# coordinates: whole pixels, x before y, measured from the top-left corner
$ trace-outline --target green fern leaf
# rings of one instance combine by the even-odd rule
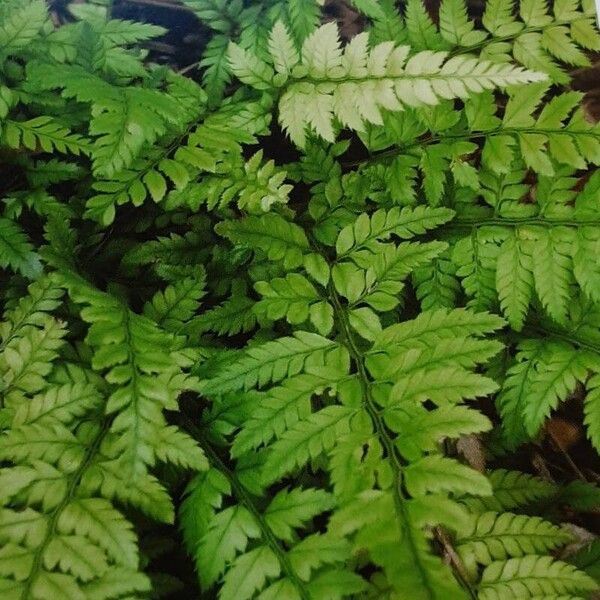
[[[573,229],[556,227],[549,230],[541,230],[536,233],[536,239],[532,248],[535,258],[532,263],[535,287],[537,295],[551,317],[558,323],[564,324],[566,320],[571,280],[572,266],[569,254],[573,241]]]
[[[478,512],[492,511],[497,512],[510,510],[515,508],[532,504],[539,500],[547,500],[554,496],[557,491],[556,486],[542,479],[536,478],[531,475],[517,471],[509,471],[502,468],[488,473],[488,478],[493,488],[493,495],[488,497],[468,498],[465,502],[471,511]]]
[[[300,527],[315,516],[332,508],[334,504],[333,498],[324,491],[316,489],[302,489],[296,488],[290,491],[284,489],[278,493],[269,504],[264,513],[266,521],[276,536],[285,541],[292,542],[294,538],[293,530]]]
[[[66,384],[59,386],[49,387],[41,393],[33,397],[29,403],[18,404],[13,417],[13,426],[42,421],[49,418],[68,424],[76,418],[84,415],[92,409],[101,406],[101,397],[94,385],[79,383]]]
[[[533,291],[532,260],[532,250],[528,241],[518,233],[509,236],[501,247],[497,262],[496,283],[501,306],[504,313],[512,328],[518,331],[522,329],[532,296]]]
[[[5,268],[9,267],[14,270],[31,279],[39,277],[42,269],[39,257],[26,235],[18,225],[12,220],[0,217],[0,267]]]
[[[322,534],[316,533],[303,539],[292,548],[289,554],[290,561],[296,571],[302,579],[309,580],[312,572],[324,564],[342,563],[350,556],[350,546],[343,538],[339,538],[331,534],[327,533]]]
[[[393,234],[403,239],[409,239],[436,227],[451,219],[454,214],[449,209],[441,208],[431,208],[423,206],[412,209],[406,207],[402,209],[398,208],[393,208],[388,211],[378,209],[370,218],[363,212],[354,223],[345,227],[339,234],[335,244],[338,257],[363,249],[375,249],[377,240],[388,240]]]
[[[457,538],[458,546],[458,551],[463,559],[469,564],[475,561],[485,566],[495,561],[524,556],[530,554],[543,554],[567,542],[570,538],[569,534],[560,528],[538,517],[533,517],[508,513],[485,512],[473,520],[469,529],[460,532]]]
[[[474,23],[469,19],[466,6],[463,0],[445,0],[441,3],[439,16],[440,22],[440,32],[443,38],[451,44],[469,47],[479,44],[485,39],[486,35],[484,32],[474,30]]]
[[[43,116],[24,121],[6,121],[2,133],[2,138],[8,146],[17,149],[23,147],[32,150],[40,149],[45,152],[51,152],[55,150],[63,153],[70,152],[76,155],[90,153],[91,149],[88,142],[82,136],[72,133],[50,117]]]
[[[256,325],[256,316],[251,309],[255,302],[244,296],[238,295],[232,297],[221,305],[205,312],[191,320],[185,327],[186,332],[190,335],[200,334],[208,331],[212,331],[220,335],[234,335],[238,333],[250,331]]]
[[[410,493],[415,496],[422,496],[426,493],[452,492],[457,493],[467,493],[485,496],[492,494],[492,488],[486,478],[472,469],[461,464],[454,460],[440,456],[432,455],[421,459],[408,466],[405,470],[405,483]]]
[[[522,25],[516,22],[512,13],[513,3],[502,0],[490,0],[486,3],[484,14],[482,20],[484,27],[496,37],[504,37],[513,35],[521,30]]]
[[[443,439],[459,438],[464,435],[483,432],[491,429],[491,424],[487,418],[473,410],[460,406],[444,406],[427,413],[406,408],[398,411],[390,411],[385,414],[385,421],[393,431],[402,432],[396,443],[401,453],[409,460],[414,460],[424,452],[430,452],[435,450],[439,442]]]
[[[600,376],[596,374],[589,379],[586,386],[588,391],[585,399],[584,408],[585,417],[584,420],[586,427],[587,434],[591,442],[596,449],[600,448],[600,430],[598,416],[600,409]]]
[[[280,437],[287,428],[308,417],[311,411],[311,398],[315,393],[319,393],[328,387],[332,387],[347,374],[342,370],[337,370],[334,366],[321,369],[318,373],[298,375],[285,380],[282,385],[270,389],[250,417],[243,425],[233,444],[231,452],[234,457],[238,457],[247,452],[269,442],[275,437]]]
[[[355,414],[355,410],[341,406],[329,406],[301,421],[287,431],[271,446],[271,450],[267,457],[264,470],[266,483],[276,480],[298,467],[305,465],[309,460],[332,448],[339,436],[349,432],[351,417]]]
[[[512,447],[537,434],[550,412],[573,391],[578,381],[584,381],[590,367],[595,368],[597,362],[593,356],[575,349],[567,344],[556,342],[546,342],[539,340],[530,340],[521,344],[516,363],[510,368],[503,389],[497,399],[499,409],[503,417],[503,429],[506,440]]]
[[[320,0],[290,0],[287,4],[287,10],[292,32],[297,40],[300,44],[315,30],[319,22],[320,10],[319,6]]]
[[[410,44],[417,50],[426,50],[424,49],[439,50],[444,49],[445,45],[425,7],[421,0],[408,0],[406,4],[405,20]]]
[[[268,258],[273,261],[282,260],[285,269],[293,269],[302,264],[302,257],[309,251],[309,245],[304,231],[299,227],[276,214],[269,213],[259,217],[250,216],[238,221],[223,221],[216,226],[216,232],[238,244],[265,251]]]
[[[0,18],[0,52],[3,56],[7,56],[26,47],[33,41],[46,22],[48,17],[46,4],[41,0],[9,0],[1,7]]]
[[[51,372],[52,362],[58,354],[58,350],[64,343],[62,338],[66,335],[66,330],[63,324],[50,317],[46,317],[42,328],[24,328],[20,336],[14,336],[4,348],[0,360],[0,371],[2,375],[2,391],[6,402],[10,402],[11,397],[26,393],[33,394],[42,390],[46,384],[44,378]]]
[[[260,546],[238,557],[227,571],[219,596],[223,600],[247,600],[255,596],[256,592],[261,590],[269,579],[277,577],[281,572],[281,566],[276,556],[270,548],[264,546]]]
[[[162,292],[157,292],[151,300],[144,307],[144,314],[165,330],[175,333],[180,332],[184,326],[195,314],[200,304],[199,300],[205,295],[206,276],[203,269],[199,269],[197,275],[182,280],[168,287]]]
[[[261,387],[271,382],[276,382],[290,376],[298,374],[307,367],[322,366],[327,354],[338,347],[335,343],[314,333],[297,331],[293,337],[283,338],[257,346],[249,348],[245,353],[244,358],[237,363],[229,366],[206,383],[203,389],[208,394],[218,394],[239,389],[249,389],[257,385]]]
[[[529,556],[514,558],[504,561],[492,562],[483,572],[479,597],[483,600],[494,600],[526,594],[528,598],[540,594],[544,596],[568,593],[574,594],[594,591],[597,587],[596,582],[591,578],[571,565],[560,561],[555,561],[549,556]]]
[[[227,563],[235,557],[237,552],[244,551],[250,539],[259,537],[259,529],[252,515],[242,506],[234,506],[217,513],[210,523],[206,533],[200,542],[198,560],[199,573],[200,580],[204,587],[208,587],[218,579],[225,569]]]
[[[409,348],[416,344],[428,347],[435,347],[439,340],[466,335],[481,336],[499,329],[503,326],[504,321],[497,316],[487,313],[473,313],[463,309],[457,309],[451,310],[441,309],[423,313],[412,320],[392,325],[384,330],[373,346],[372,351],[394,346]]]

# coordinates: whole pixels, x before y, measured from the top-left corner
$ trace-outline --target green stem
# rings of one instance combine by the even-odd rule
[[[311,600],[306,584],[297,575],[284,549],[261,513],[256,507],[251,496],[241,484],[235,475],[224,462],[199,428],[192,423],[189,419],[184,417],[185,421],[185,427],[192,436],[197,440],[209,459],[210,463],[226,477],[234,494],[253,516],[259,526],[263,538],[276,556],[286,576],[295,586],[302,600]]]

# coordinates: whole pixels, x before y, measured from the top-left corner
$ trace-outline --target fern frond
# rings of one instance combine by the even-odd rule
[[[219,234],[240,245],[245,246],[265,252],[268,259],[273,261],[282,260],[284,268],[291,269],[298,267],[302,262],[302,258],[309,250],[309,245],[305,233],[301,228],[276,214],[269,213],[259,217],[250,216],[236,221],[223,221],[217,225],[215,229]]]
[[[216,35],[207,44],[204,50],[199,66],[204,68],[202,80],[208,96],[209,105],[215,106],[223,96],[225,89],[230,82],[231,78],[227,53],[229,42],[229,38],[224,35]]]
[[[533,279],[531,271],[532,265],[532,249],[530,241],[526,236],[518,237],[520,232],[516,232],[516,235],[510,234],[501,246],[496,267],[496,282],[500,303],[504,313],[512,328],[518,331],[522,328],[533,293]]]
[[[412,209],[406,207],[402,209],[393,208],[388,211],[382,209],[377,211],[369,218],[366,213],[362,213],[354,223],[341,230],[336,241],[336,253],[341,257],[352,252],[356,252],[363,249],[372,250],[377,247],[377,240],[388,240],[393,234],[403,239],[409,239],[426,231],[434,228],[451,219],[453,214],[450,210],[443,208],[431,208],[423,206]]]
[[[251,309],[254,304],[254,301],[242,295],[237,295],[232,297],[221,305],[206,311],[192,320],[186,327],[186,331],[191,335],[201,334],[207,332],[213,332],[219,335],[233,335],[243,332],[247,332],[253,329],[256,323],[256,315]]]
[[[224,368],[222,372],[210,380],[202,387],[206,394],[219,394],[240,389],[249,389],[255,386],[261,387],[297,374],[308,368],[323,366],[328,353],[340,350],[335,342],[316,334],[303,331],[296,331],[293,337],[283,338],[247,349],[240,361]]]
[[[34,250],[32,245],[19,225],[10,219],[0,217],[0,267],[5,269],[8,267],[30,279],[34,279],[41,274],[41,264],[39,256]]]
[[[44,377],[49,374],[52,367],[52,362],[56,357],[66,334],[66,328],[64,324],[51,317],[45,316],[42,328],[25,327],[18,335],[13,335],[2,349],[0,357],[0,370],[2,374],[2,385],[1,389],[5,403],[10,405],[14,398],[18,399],[23,393],[36,393],[43,389],[46,384]]]
[[[4,124],[2,135],[3,141],[10,147],[17,149],[23,147],[32,150],[39,150],[50,153],[54,150],[64,153],[69,152],[76,155],[90,153],[89,143],[82,136],[72,133],[50,117],[41,116],[25,121],[17,121],[7,120]]]
[[[579,3],[554,3],[552,16],[547,3],[527,0],[520,0],[517,4],[519,17],[513,9],[513,3],[493,0],[487,3],[482,22],[486,29],[493,36],[483,51],[485,55],[498,60],[507,60],[511,53],[514,58],[526,67],[545,72],[557,83],[566,83],[569,77],[556,61],[572,64],[586,65],[587,59],[582,49],[598,47],[600,43],[600,37],[593,23],[594,11],[592,7],[584,5],[580,8]]]
[[[301,65],[292,71],[290,81],[280,99],[280,121],[292,140],[301,147],[305,146],[307,127],[331,143],[335,140],[333,121],[334,115],[343,126],[360,131],[364,130],[365,122],[383,125],[380,109],[399,111],[404,105],[413,106],[434,105],[445,99],[463,97],[487,89],[543,79],[542,75],[515,67],[484,62],[462,56],[456,56],[447,60],[444,52],[425,51],[408,58],[410,48],[384,42],[369,52],[367,48],[367,34],[357,34],[342,53],[336,25],[327,23],[310,35],[303,44]],[[230,51],[232,72],[245,83],[259,89],[268,89],[282,84],[275,78],[273,69],[266,63],[233,44]],[[347,98],[358,98],[358,102],[350,103]]]
[[[183,0],[183,3],[191,9],[197,16],[201,20],[210,26],[214,30],[227,33],[234,27],[237,22],[237,16],[242,7],[242,3],[238,1],[230,2],[226,0]]]
[[[471,511],[476,512],[492,511],[496,512],[507,511],[532,504],[539,500],[548,500],[557,494],[556,486],[544,480],[522,472],[498,469],[487,473],[493,490],[493,495],[488,497],[472,497],[465,500],[466,504]]]
[[[33,41],[48,19],[47,7],[43,0],[27,0],[23,2],[19,0],[10,0],[2,4],[0,15],[0,53],[4,56],[9,56],[24,48]]]
[[[61,288],[54,283],[50,277],[43,277],[30,284],[27,289],[28,294],[21,297],[17,303],[6,311],[0,324],[0,335],[2,342],[0,348],[2,350],[18,336],[22,336],[28,328],[42,328],[46,324],[47,314],[57,308],[60,304],[60,300],[64,292]]]
[[[287,7],[288,18],[290,23],[291,31],[298,44],[302,44],[307,37],[314,31],[319,23],[320,10],[319,5],[321,4],[319,0],[289,0]]]
[[[350,432],[350,420],[357,413],[352,408],[340,406],[329,406],[297,423],[285,431],[273,445],[265,465],[265,472],[269,474],[265,479],[265,483],[270,483],[293,471],[298,467],[304,466],[309,460],[314,459],[334,446],[338,437]]]
[[[110,177],[122,169],[129,167],[147,145],[156,141],[158,137],[166,133],[169,125],[180,123],[180,112],[178,103],[172,98],[155,90],[138,87],[115,87],[77,67],[61,67],[38,63],[33,63],[28,66],[29,77],[39,81],[43,89],[62,89],[62,95],[66,98],[74,98],[81,102],[91,104],[93,109],[89,130],[90,135],[93,139],[92,154],[95,175]]]
[[[411,46],[420,51],[428,49],[433,50],[441,50],[445,49],[445,44],[443,39],[439,34],[436,27],[427,11],[423,3],[419,0],[408,0],[406,4],[405,15],[405,20],[408,36],[408,40]]]
[[[76,277],[67,276],[64,281],[69,293],[75,301],[85,306],[81,313],[82,319],[91,324],[87,339],[89,344],[95,350],[91,365],[95,370],[105,373],[106,380],[114,386],[106,407],[107,414],[117,414],[110,428],[118,439],[117,446],[122,452],[120,463],[133,479],[142,474],[159,459],[201,469],[205,460],[200,450],[182,433],[172,433],[167,429],[162,410],[176,406],[176,398],[186,385],[186,378],[180,371],[169,351],[172,346],[172,338],[160,329],[148,318],[134,313],[114,298],[91,287]]]
[[[478,516],[470,525],[470,529],[460,532],[457,538],[459,552],[466,563],[470,564],[474,561],[480,564],[487,565],[495,561],[535,554],[546,554],[551,550],[566,543],[570,538],[569,534],[560,528],[538,517],[532,517],[507,513],[499,513],[487,512]]]
[[[262,397],[259,405],[248,420],[244,423],[233,444],[231,452],[234,457],[238,457],[252,449],[255,449],[282,435],[284,431],[295,423],[305,418],[310,414],[311,398],[314,394],[321,393],[327,388],[332,387],[346,375],[345,371],[336,369],[334,364],[316,374],[303,374],[289,378],[280,386],[272,388],[266,393],[266,397]]]
[[[179,281],[169,286],[162,292],[157,292],[150,302],[146,303],[144,307],[144,314],[151,319],[160,327],[173,333],[178,333],[197,311],[201,298],[205,295],[206,273],[202,268],[194,276]]]
[[[520,443],[537,435],[550,411],[556,408],[559,402],[564,401],[574,390],[577,382],[585,382],[590,370],[597,371],[600,366],[597,356],[589,352],[576,349],[568,344],[555,341],[527,340],[520,345],[515,364],[509,368],[502,390],[497,399],[497,404],[503,419],[503,433],[505,441],[510,447],[514,447]]]
[[[334,504],[333,498],[327,493],[322,490],[314,489],[302,489],[296,488],[291,490],[281,490],[271,501],[265,511],[265,520],[275,535],[282,540],[290,542],[294,540],[293,530],[303,525],[315,516],[332,508]]]
[[[441,3],[439,17],[440,21],[439,26],[442,37],[450,44],[466,47],[475,46],[481,43],[487,36],[485,32],[474,30],[474,23],[470,20],[464,0],[445,0]]]
[[[485,569],[482,575],[479,597],[483,600],[495,600],[499,598],[525,594],[529,597],[565,594],[577,594],[589,592],[595,590],[597,585],[593,579],[581,571],[562,561],[553,561],[551,557],[545,556],[533,556],[529,555],[522,558],[513,558],[506,561],[493,562]]]

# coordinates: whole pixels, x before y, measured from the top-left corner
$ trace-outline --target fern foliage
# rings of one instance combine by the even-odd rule
[[[357,0],[343,4],[356,32],[320,0],[183,0],[177,11],[191,11],[200,22],[204,46],[179,69],[158,64],[149,44],[166,29],[120,18],[116,2],[68,3],[68,19],[61,3],[9,0],[0,4],[0,305],[0,597],[21,600],[123,600],[182,596],[245,600],[592,598],[600,580],[596,539],[588,546],[600,500],[594,459],[580,466],[581,453],[600,452],[600,177],[600,131],[587,109],[587,98],[569,84],[575,70],[587,67],[600,45],[593,4],[587,0],[489,0],[481,10],[463,0],[442,0],[436,10],[423,1]]]

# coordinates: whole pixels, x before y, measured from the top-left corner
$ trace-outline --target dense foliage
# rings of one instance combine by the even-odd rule
[[[599,586],[600,543],[563,548],[577,539],[577,524],[600,507],[600,492],[587,472],[574,477],[521,466],[518,452],[541,437],[554,410],[577,395],[590,445],[600,452],[600,178],[600,128],[585,115],[581,94],[570,88],[570,66],[584,67],[600,45],[592,0],[487,1],[481,19],[469,15],[464,0],[443,0],[435,22],[420,1],[354,0],[366,29],[343,43],[336,23],[323,21],[319,0],[183,0],[212,34],[199,61],[199,82],[150,60],[142,44],[164,32],[154,25],[113,18],[110,3],[73,3],[71,22],[55,27],[44,0],[4,0],[0,5],[0,143],[3,199],[0,216],[0,294],[4,311],[0,327],[0,595],[3,600],[98,600],[166,597],[177,593],[186,570],[169,571],[181,538],[197,575],[197,588],[184,588],[184,596],[226,600],[445,599],[586,599]],[[481,464],[463,449],[475,443]]]

